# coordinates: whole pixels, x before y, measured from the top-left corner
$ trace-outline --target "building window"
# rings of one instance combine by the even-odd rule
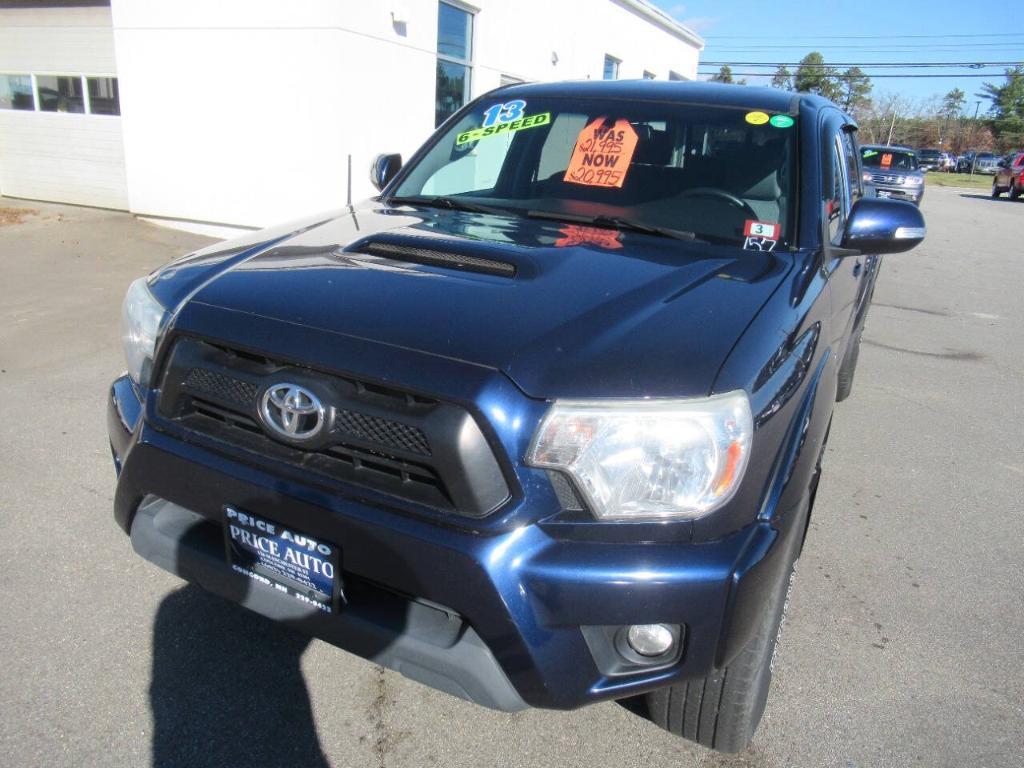
[[[31,111],[35,109],[30,75],[16,75],[0,74],[0,109],[17,110],[27,110]]]
[[[40,75],[36,77],[39,110],[46,112],[85,113],[85,97],[80,76],[60,76]]]
[[[614,80],[618,79],[619,67],[620,61],[606,54],[604,61],[603,80]]]
[[[438,54],[436,81],[435,126],[439,126],[442,122],[468,102],[470,97],[472,58],[473,15],[464,9],[443,1],[439,3],[437,48]]]
[[[120,115],[118,79],[113,77],[86,77],[89,102],[89,114],[110,115]]]
[[[120,116],[118,78],[109,76],[69,75],[35,75],[33,88],[33,76],[28,74],[22,75],[0,74],[0,109]]]
[[[687,79],[678,73],[670,70],[667,78],[671,81],[684,81]]]
[[[652,80],[656,79],[655,73],[645,70],[643,73],[643,79],[648,80]]]

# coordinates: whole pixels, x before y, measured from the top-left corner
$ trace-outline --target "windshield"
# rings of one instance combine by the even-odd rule
[[[920,157],[931,158],[937,158],[941,156],[941,154],[938,150],[930,149],[925,149],[917,151]]]
[[[444,198],[449,207],[476,204],[515,215],[592,222],[599,226],[633,225],[695,236],[704,240],[750,247],[750,235],[766,235],[774,241],[764,249],[785,247],[794,240],[796,129],[794,117],[755,110],[672,103],[597,99],[513,98],[482,100],[443,134],[419,163],[411,167],[391,197],[397,201],[430,203],[430,198]]]
[[[889,148],[862,148],[862,155],[864,167],[879,168],[886,170],[900,170],[904,171],[915,170],[919,167],[914,152]]]

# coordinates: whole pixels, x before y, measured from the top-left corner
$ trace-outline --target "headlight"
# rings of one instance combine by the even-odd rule
[[[556,401],[542,422],[528,451],[527,462],[534,466],[568,473],[594,513],[599,519],[695,519],[721,506],[734,495],[748,463],[753,425],[747,394],[737,391],[704,399],[621,401]]]
[[[129,373],[134,381],[143,389],[148,388],[155,346],[165,312],[163,306],[159,304],[149,291],[146,278],[140,278],[132,283],[127,292],[122,309],[122,339]]]
[[[923,182],[923,178],[919,177],[906,177],[905,183],[910,186],[920,186]]]

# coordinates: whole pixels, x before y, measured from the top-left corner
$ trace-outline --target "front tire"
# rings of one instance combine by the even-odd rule
[[[852,391],[853,383],[859,357],[863,329],[861,329],[851,343],[851,347],[838,373],[838,382],[837,387],[836,402],[841,402],[847,399],[850,395]]]
[[[1012,200],[1017,200],[1020,196],[1021,193],[1020,190],[1015,183],[1011,181],[1009,192],[1009,198]]]
[[[789,591],[795,572],[797,561],[795,557],[789,562],[785,577],[776,588],[755,635],[728,665],[701,679],[686,681],[645,694],[650,720],[669,732],[721,752],[732,753],[740,752],[748,746],[763,715],[770,687],[774,655],[788,602]]]

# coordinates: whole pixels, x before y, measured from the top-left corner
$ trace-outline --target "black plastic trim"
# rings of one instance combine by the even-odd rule
[[[138,555],[161,568],[265,616],[323,640],[430,687],[490,708],[510,712],[528,708],[484,642],[453,610],[404,596],[345,574],[347,606],[337,614],[325,614],[271,588],[231,571],[226,564],[222,527],[203,516],[165,500],[147,496],[135,514],[131,528],[131,544]]]

